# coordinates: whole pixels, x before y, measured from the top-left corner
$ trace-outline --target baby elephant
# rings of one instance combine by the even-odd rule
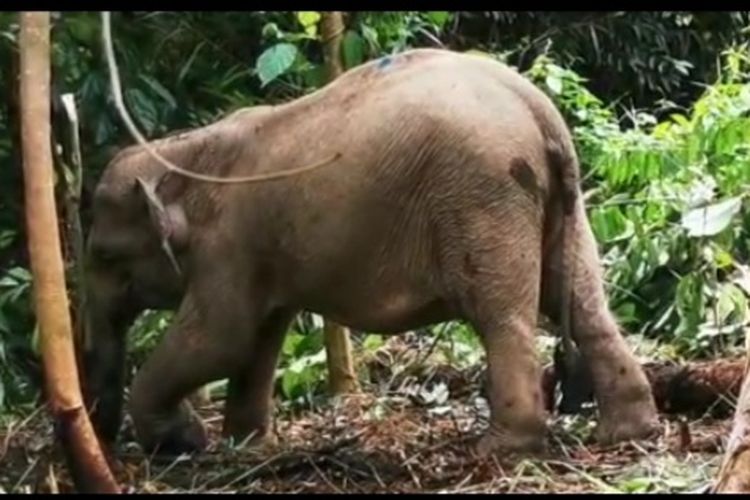
[[[91,331],[86,367],[88,400],[100,438],[113,442],[121,422],[125,330],[144,308],[172,308],[178,310],[170,330],[134,378],[129,404],[139,442],[148,451],[188,452],[206,446],[205,429],[184,398],[210,381],[229,378],[223,433],[239,440],[269,433],[274,370],[285,333],[295,314],[306,309],[358,330],[393,334],[452,319],[467,320],[479,334],[487,355],[491,422],[477,449],[482,453],[537,450],[544,446],[546,425],[533,334],[540,310],[553,320],[568,326],[591,375],[600,418],[599,438],[606,442],[646,437],[657,429],[658,420],[649,385],[607,307],[596,244],[581,199],[577,156],[566,124],[548,97],[515,71],[491,59],[444,50],[418,49],[373,61],[349,71],[317,92],[282,105],[242,109],[211,125],[149,143],[160,155],[186,170],[226,178],[275,173],[335,158],[325,166],[265,182],[214,182],[192,178],[166,168],[139,146],[121,151],[107,167],[95,192],[93,225],[87,241]]]

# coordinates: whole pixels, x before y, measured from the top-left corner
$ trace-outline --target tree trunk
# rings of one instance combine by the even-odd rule
[[[25,12],[20,15],[21,79],[21,113],[22,147],[25,188],[27,234],[32,273],[36,316],[40,329],[47,393],[57,435],[61,442],[77,489],[82,492],[118,493],[119,489],[110,471],[83,406],[73,345],[72,330],[67,298],[54,189],[51,143],[50,110],[50,21],[48,12]]]
[[[350,333],[346,327],[324,320],[324,339],[326,351],[329,382],[329,389],[334,395],[357,392],[359,388],[356,375],[353,367]],[[329,82],[343,73],[343,66],[341,60],[341,42],[344,29],[342,14],[339,10],[331,12],[322,12],[320,24],[326,68]]]
[[[744,380],[736,408],[733,426],[727,445],[723,462],[718,474],[717,481],[713,488],[713,493],[750,493],[750,369],[750,349],[747,349],[747,362]]]
[[[67,249],[70,272],[68,279],[73,283],[75,293],[73,299],[72,318],[74,330],[74,343],[79,370],[83,368],[82,359],[84,348],[86,293],[84,270],[84,242],[83,231],[80,216],[80,205],[83,181],[83,170],[80,143],[78,114],[74,94],[65,94],[59,100],[60,112],[54,116],[64,117],[67,127],[59,127],[68,131],[69,137],[54,137],[55,141],[60,141],[63,151],[58,156],[59,172],[64,181],[64,195],[65,233],[67,237],[67,245],[62,246]]]

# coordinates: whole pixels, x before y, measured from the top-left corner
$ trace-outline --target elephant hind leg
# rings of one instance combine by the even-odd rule
[[[572,333],[593,378],[594,393],[598,404],[600,423],[598,431],[599,440],[604,443],[647,437],[658,428],[657,412],[649,384],[641,367],[622,335],[608,306],[604,290],[596,242],[585,215],[583,207],[579,202],[577,209],[577,228],[571,252],[575,259],[572,269],[563,269],[558,258],[545,265],[545,289],[543,305],[544,311],[551,319],[559,319],[560,290],[552,288],[561,283],[561,272],[572,273],[571,321]]]
[[[502,451],[517,452],[538,452],[546,447],[546,418],[540,385],[541,367],[535,351],[534,336],[538,312],[539,293],[541,278],[541,232],[533,211],[524,212],[520,211],[499,221],[481,213],[471,226],[470,244],[462,260],[463,286],[460,294],[463,312],[480,336],[486,352],[488,366],[490,418],[489,429],[479,442],[478,451],[482,456]]]
[[[292,311],[280,310],[271,314],[261,325],[254,342],[248,363],[243,365],[240,369],[229,377],[228,390],[225,408],[225,417],[223,431],[224,437],[232,437],[237,443],[250,437],[250,442],[273,439],[270,430],[271,414],[273,410],[273,398],[274,376],[279,355],[287,329],[294,315]]]

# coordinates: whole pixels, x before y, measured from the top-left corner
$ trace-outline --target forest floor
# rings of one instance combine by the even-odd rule
[[[596,444],[591,434],[596,422],[593,415],[560,416],[550,417],[549,449],[545,456],[479,459],[472,455],[472,444],[487,426],[488,407],[480,392],[481,365],[459,369],[444,365],[432,365],[413,371],[374,370],[380,382],[366,388],[363,395],[326,400],[317,407],[300,410],[278,409],[275,424],[279,444],[261,452],[231,446],[220,438],[222,404],[218,400],[198,410],[211,432],[213,445],[202,454],[159,463],[143,455],[132,441],[132,431],[126,426],[114,469],[119,483],[126,492],[694,492],[707,488],[719,465],[724,438],[728,435],[731,420],[663,418],[663,434],[657,439],[605,447]],[[72,488],[60,451],[54,444],[47,413],[39,409],[29,415],[12,421],[0,430],[0,493],[65,492]],[[404,350],[399,340],[393,340],[385,348]]]

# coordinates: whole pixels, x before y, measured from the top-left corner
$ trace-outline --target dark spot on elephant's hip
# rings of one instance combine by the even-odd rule
[[[537,182],[537,176],[526,160],[516,157],[511,160],[510,174],[523,190],[527,192],[534,200],[538,200],[540,189]]]

